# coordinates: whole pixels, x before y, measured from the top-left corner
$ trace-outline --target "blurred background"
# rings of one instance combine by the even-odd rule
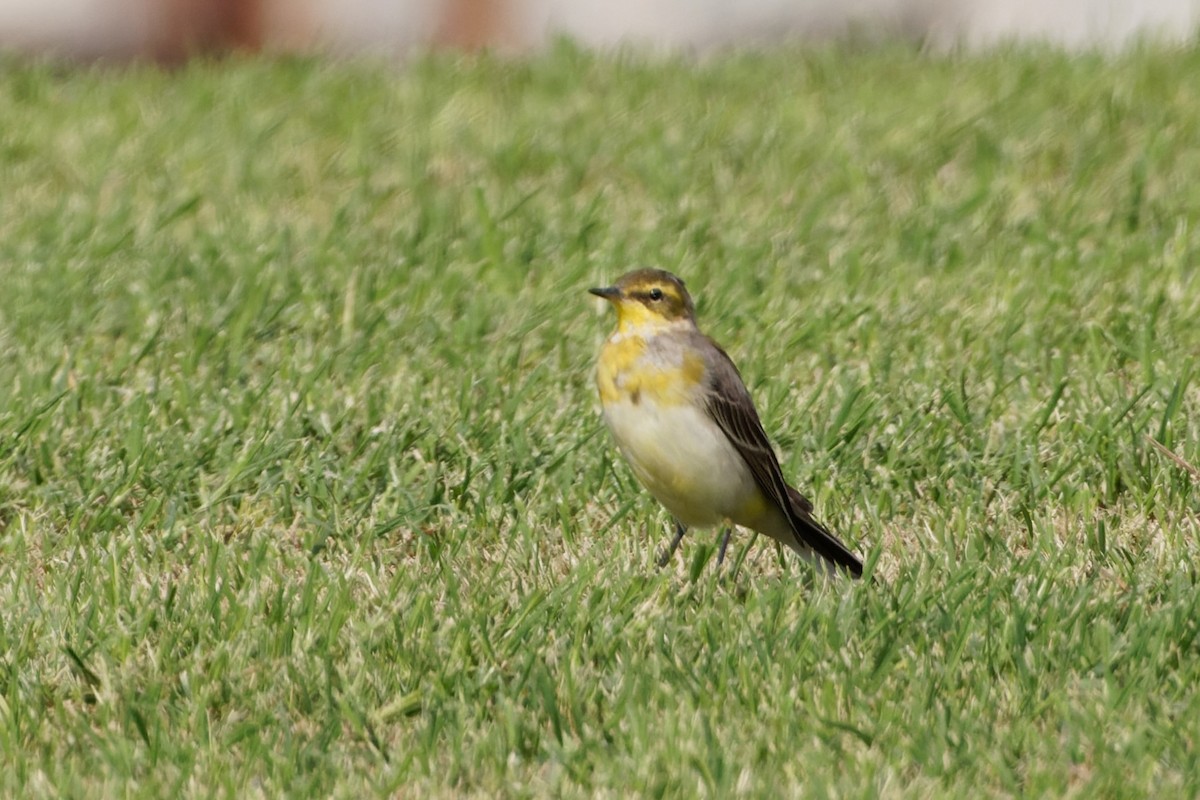
[[[396,55],[414,47],[492,48],[518,52],[535,49],[557,36],[568,36],[588,46],[607,46],[627,42],[656,47],[698,50],[799,38],[864,37],[901,37],[937,48],[986,46],[1011,40],[1043,40],[1069,47],[1121,47],[1141,39],[1180,41],[1191,39],[1200,23],[1200,0],[0,0],[0,48],[91,58],[149,58],[168,63],[196,54],[234,49],[370,51]]]

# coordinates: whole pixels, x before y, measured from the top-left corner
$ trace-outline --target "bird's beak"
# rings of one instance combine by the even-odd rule
[[[610,287],[592,288],[587,291],[592,294],[610,301],[614,301],[622,297],[622,292],[618,287],[614,286],[608,286]]]

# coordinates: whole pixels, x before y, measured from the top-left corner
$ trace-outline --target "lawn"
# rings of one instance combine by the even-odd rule
[[[0,796],[36,797],[467,796],[1196,797],[1200,780],[1200,50],[1141,49],[1108,58],[1025,48],[971,56],[853,45],[689,58],[589,54],[564,43],[530,59],[434,56],[401,63],[283,58],[197,62],[176,72],[0,59]],[[701,324],[738,362],[789,475],[814,499],[819,517],[866,558],[871,580],[826,582],[763,538],[742,532],[718,571],[715,532],[695,532],[665,570],[654,565],[671,532],[664,512],[638,487],[601,424],[591,371],[612,315],[584,291],[643,264],[677,271],[696,295]]]

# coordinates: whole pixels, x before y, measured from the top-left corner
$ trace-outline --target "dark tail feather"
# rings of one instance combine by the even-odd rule
[[[814,552],[836,567],[840,567],[848,572],[855,578],[861,578],[863,569],[862,561],[835,536],[812,517],[812,503],[795,489],[789,486],[788,493],[791,506],[789,517],[800,543]]]

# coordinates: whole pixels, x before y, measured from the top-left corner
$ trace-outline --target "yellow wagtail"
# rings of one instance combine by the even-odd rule
[[[602,348],[598,362],[597,381],[605,421],[638,479],[675,517],[675,536],[658,563],[665,565],[679,545],[688,528],[736,524],[764,533],[811,561],[861,577],[862,562],[828,530],[812,518],[812,503],[786,482],[745,384],[727,354],[697,327],[692,300],[680,278],[660,269],[641,269],[622,276],[613,286],[588,290],[616,306],[618,327]],[[723,561],[730,534],[727,528],[718,554],[718,565]]]

